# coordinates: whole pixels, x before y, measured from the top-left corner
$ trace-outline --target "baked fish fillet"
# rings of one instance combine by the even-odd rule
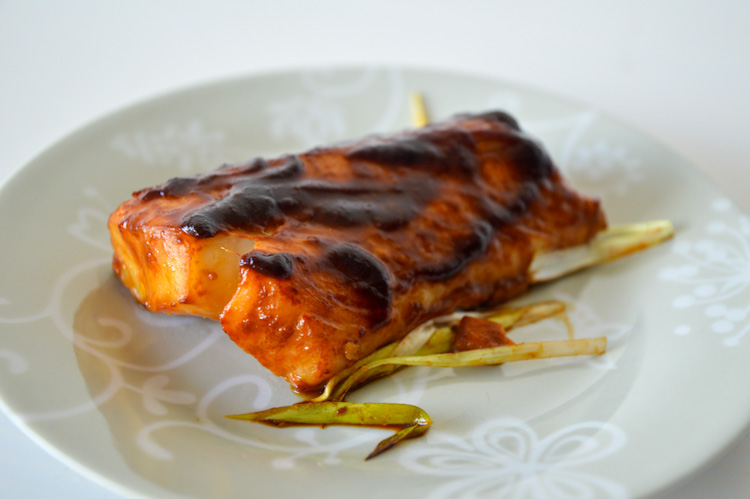
[[[114,270],[138,301],[154,312],[193,314],[218,319],[231,339],[300,392],[315,392],[333,375],[383,345],[399,339],[425,320],[455,311],[494,306],[522,292],[528,286],[528,268],[536,252],[584,244],[607,225],[598,202],[581,196],[568,187],[542,147],[521,130],[514,119],[502,112],[462,115],[416,130],[313,149],[301,154],[224,166],[213,172],[186,178],[173,178],[162,185],[137,192],[111,215],[108,223],[114,250]]]

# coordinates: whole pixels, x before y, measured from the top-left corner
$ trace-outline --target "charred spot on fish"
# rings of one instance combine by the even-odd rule
[[[499,228],[516,222],[518,218],[528,211],[529,206],[538,201],[542,196],[538,185],[531,182],[526,182],[518,186],[516,194],[512,200],[501,203],[491,199],[482,199],[479,203],[480,211],[484,219],[495,228]]]
[[[333,199],[326,203],[316,205],[312,210],[310,216],[311,220],[326,226],[345,227],[361,225],[372,219],[372,214],[368,214],[360,202],[355,200],[339,199]]]
[[[494,227],[498,228],[514,222],[517,218],[515,213],[517,210],[494,201],[490,199],[480,200],[480,205],[484,218]],[[526,207],[525,203],[517,203],[519,208]]]
[[[455,277],[470,263],[486,253],[494,234],[494,229],[487,221],[479,221],[474,225],[474,229],[470,235],[464,239],[458,240],[452,256],[440,263],[422,266],[417,269],[416,275],[425,279],[432,281],[442,281]]]
[[[248,162],[240,165],[241,167],[238,173],[241,175],[247,175],[254,174],[266,169],[268,166],[268,162],[263,158],[258,157],[252,159]]]
[[[396,185],[385,185],[368,182],[361,182],[353,184],[342,184],[331,182],[301,180],[290,185],[290,196],[299,201],[297,205],[289,205],[289,208],[282,208],[287,215],[302,221],[308,221],[331,227],[350,227],[366,225],[372,225],[383,230],[393,230],[406,224],[420,213],[421,208],[434,194],[434,189],[426,182],[417,182],[409,180]]]
[[[260,231],[269,229],[283,222],[283,215],[275,200],[270,196],[259,194],[257,189],[247,188],[231,194],[198,211],[187,216],[182,220],[181,227],[184,232],[200,238],[214,237],[224,229],[241,229],[251,231]]]
[[[281,198],[277,200],[277,204],[280,209],[285,213],[292,212],[296,210],[300,207],[301,203],[300,199],[291,196],[287,196]]]
[[[472,133],[465,130],[454,129],[446,130],[436,130],[432,132],[430,140],[438,144],[442,151],[445,160],[437,164],[430,165],[431,170],[437,168],[442,172],[454,174],[471,175],[477,173],[480,169],[481,165],[477,156],[477,146],[475,138]]]
[[[265,177],[250,179],[234,186],[227,195],[184,217],[182,221],[183,231],[199,237],[211,237],[222,231],[230,229],[252,231],[271,229],[283,223],[287,217],[303,222],[310,222],[331,227],[348,227],[371,225],[387,231],[402,227],[417,216],[422,208],[434,195],[434,187],[428,182],[410,181],[394,186],[365,183],[352,185],[329,182],[310,182],[303,179],[286,179],[280,174],[281,179]]]
[[[136,193],[145,201],[161,197],[172,198],[179,198],[206,188],[220,188],[227,185],[232,179],[232,177],[227,178],[227,171],[240,166],[240,170],[236,173],[240,175],[249,175],[257,173],[266,169],[268,165],[266,161],[262,158],[256,158],[245,164],[235,164],[225,163],[213,172],[192,177],[178,177],[172,178],[160,186],[150,189],[143,190]]]
[[[288,253],[271,253],[259,250],[255,250],[244,255],[239,262],[241,266],[250,268],[260,274],[273,278],[281,280],[290,278],[293,274],[294,266],[294,260],[292,255]]]
[[[439,147],[428,141],[414,137],[410,137],[386,142],[378,142],[357,147],[348,152],[348,158],[376,163],[384,165],[403,166],[411,166],[434,163],[445,160],[443,153]]]
[[[552,174],[555,169],[553,165],[552,161],[544,149],[535,141],[527,138],[526,138],[524,138],[508,145],[505,152],[510,162],[518,168],[528,179],[538,179],[546,177]]]
[[[207,238],[212,237],[217,234],[220,230],[215,221],[201,213],[197,213],[183,220],[181,226],[181,230],[185,233],[192,236],[200,238]]]
[[[521,131],[518,121],[511,115],[503,111],[497,110],[478,113],[463,113],[455,115],[453,118],[459,120],[470,119],[485,120],[483,121],[491,120],[508,125],[512,130]]]
[[[304,165],[299,157],[295,155],[291,155],[284,158],[284,163],[279,166],[266,169],[263,174],[258,176],[258,180],[283,180],[296,178],[302,174],[304,170]]]
[[[365,161],[381,165],[420,168],[428,168],[434,171],[474,172],[478,170],[479,164],[475,154],[476,145],[470,133],[461,131],[439,130],[431,130],[429,137],[425,133],[385,142],[378,140],[374,142],[353,148],[346,155],[348,159],[356,161]]]
[[[391,303],[391,291],[389,274],[383,263],[364,249],[349,243],[340,243],[329,248],[325,257],[325,264],[334,270],[343,280],[349,284],[362,296],[366,299],[368,307],[375,310],[388,310]]]
[[[184,196],[193,191],[196,185],[197,181],[195,177],[176,177],[170,179],[163,184],[157,187],[140,191],[136,193],[142,200],[146,201],[161,197],[175,198]]]
[[[384,231],[394,230],[406,224],[418,214],[420,207],[412,203],[398,203],[385,197],[380,204],[373,201],[353,199],[333,199],[324,204],[316,204],[313,208],[310,216],[310,220],[319,224],[332,227],[352,227],[364,225],[372,225]]]

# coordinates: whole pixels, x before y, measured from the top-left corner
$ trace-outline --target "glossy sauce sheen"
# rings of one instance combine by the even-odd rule
[[[355,183],[340,184],[317,179],[304,178],[304,165],[298,156],[287,156],[271,166],[262,159],[256,159],[238,172],[241,179],[210,175],[198,178],[174,178],[160,188],[144,192],[141,197],[146,200],[156,197],[178,198],[204,189],[227,190],[225,196],[185,216],[181,221],[182,230],[188,234],[203,238],[212,237],[224,231],[240,230],[252,233],[273,230],[290,219],[334,227],[348,227],[371,225],[388,231],[401,227],[416,215],[430,196],[429,186],[417,184],[408,180],[402,184],[387,185],[361,178]]]
[[[203,241],[225,234],[252,239],[256,248],[241,257],[242,280],[237,292],[223,312],[222,324],[233,340],[300,391],[313,391],[334,374],[385,343],[399,339],[424,320],[460,309],[495,305],[523,291],[527,284],[526,270],[536,251],[582,244],[606,225],[597,201],[583,198],[567,187],[541,145],[522,132],[514,119],[503,112],[490,113],[457,116],[444,122],[390,136],[375,136],[269,160],[255,159],[242,165],[227,165],[209,174],[172,179],[160,186],[135,193],[133,204],[142,207],[155,203],[171,209],[159,213],[159,223],[175,224],[188,240]],[[119,223],[121,227],[149,223],[143,210]]]
[[[179,223],[185,233],[201,238],[211,238],[223,232],[240,231],[251,234],[271,231],[291,221],[321,225],[334,228],[369,226],[388,232],[399,229],[421,214],[425,205],[440,195],[440,176],[459,177],[463,181],[479,181],[480,164],[473,135],[466,130],[454,128],[427,135],[406,137],[356,145],[343,154],[356,172],[359,163],[372,163],[384,168],[418,170],[412,174],[400,175],[398,183],[383,183],[381,178],[369,178],[365,174],[345,183],[306,178],[304,164],[299,156],[291,155],[272,162],[257,158],[233,171],[231,176],[214,173],[195,177],[171,179],[161,187],[142,191],[139,196],[143,201],[157,197],[176,198],[207,191],[223,192],[221,197],[184,216]],[[453,253],[440,262],[415,267],[413,274],[429,280],[443,280],[455,276],[469,262],[485,252],[496,229],[513,221],[540,192],[532,185],[523,185],[518,196],[504,206],[491,199],[476,198],[481,217],[472,223],[470,232],[455,242]],[[331,248],[320,263],[336,271],[342,264],[347,267],[345,274],[356,275],[357,287],[370,289],[374,304],[389,306],[389,278],[386,269],[363,249],[348,244],[346,250]],[[554,169],[542,147],[532,140],[513,140],[512,132],[507,139],[510,145],[502,152],[523,175],[535,180],[549,175]],[[260,273],[277,278],[291,277],[293,264],[290,255],[281,258],[261,253],[244,257],[241,263]],[[521,132],[515,120],[501,111],[477,115],[459,115],[455,119],[492,120],[507,126],[509,131]],[[306,155],[313,159],[320,151],[313,150]]]

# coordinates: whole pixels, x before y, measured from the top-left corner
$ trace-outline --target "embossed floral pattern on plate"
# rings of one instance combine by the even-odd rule
[[[2,220],[4,234],[25,234],[7,241],[0,283],[0,394],[4,408],[33,438],[78,469],[119,490],[147,496],[202,496],[228,495],[352,497],[366,490],[390,496],[404,490],[421,497],[624,497],[650,494],[680,479],[722,450],[748,422],[750,397],[740,381],[749,377],[748,350],[750,223],[734,206],[679,158],[647,138],[586,107],[501,82],[446,73],[390,68],[290,71],[223,82],[150,101],[92,124],[40,156],[0,193],[0,209],[25,215],[23,220]],[[354,399],[419,404],[436,420],[429,434],[366,463],[361,460],[383,435],[381,430],[331,427],[274,429],[225,419],[225,415],[295,402],[287,386],[234,346],[215,323],[205,320],[152,314],[137,306],[111,273],[106,217],[132,191],[164,180],[261,155],[294,152],[317,144],[408,127],[406,96],[413,89],[422,90],[433,117],[500,106],[517,115],[524,129],[541,138],[559,167],[579,190],[600,196],[612,223],[654,218],[674,218],[678,232],[674,241],[647,253],[538,288],[522,299],[561,299],[570,305],[571,320],[579,337],[607,335],[611,347],[604,357],[463,370],[412,368],[356,393]],[[557,338],[567,333],[559,323],[548,321],[532,329],[513,332],[521,340],[538,335]],[[726,380],[719,391],[710,378]]]

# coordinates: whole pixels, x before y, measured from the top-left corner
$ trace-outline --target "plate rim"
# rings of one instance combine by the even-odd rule
[[[0,186],[0,198],[6,196],[9,191],[23,182],[24,178],[44,169],[45,158],[56,155],[56,150],[71,142],[79,140],[108,122],[113,121],[128,113],[135,113],[167,98],[178,98],[189,93],[199,92],[219,86],[236,84],[259,78],[284,78],[296,75],[303,71],[329,71],[334,72],[372,69],[427,74],[432,78],[453,77],[481,80],[524,91],[539,97],[550,98],[581,108],[594,109],[600,118],[632,131],[680,160],[684,167],[690,168],[692,173],[730,199],[729,195],[703,170],[699,168],[689,159],[651,134],[616,116],[577,99],[539,87],[491,75],[486,73],[427,66],[378,64],[369,65],[351,64],[336,65],[315,65],[246,72],[226,77],[217,77],[164,90],[116,107],[86,122],[64,134],[38,152],[23,165],[12,172]],[[102,474],[74,459],[39,435],[28,423],[14,413],[0,392],[0,408],[17,428],[54,458],[95,483],[118,493],[141,494],[141,492]],[[678,477],[653,492],[658,495],[676,487],[688,480],[696,474],[710,467],[734,445],[730,438],[721,448],[701,462],[686,470]],[[744,427],[734,435],[738,436],[750,430],[750,414],[746,414]],[[736,207],[743,214],[742,208]]]

